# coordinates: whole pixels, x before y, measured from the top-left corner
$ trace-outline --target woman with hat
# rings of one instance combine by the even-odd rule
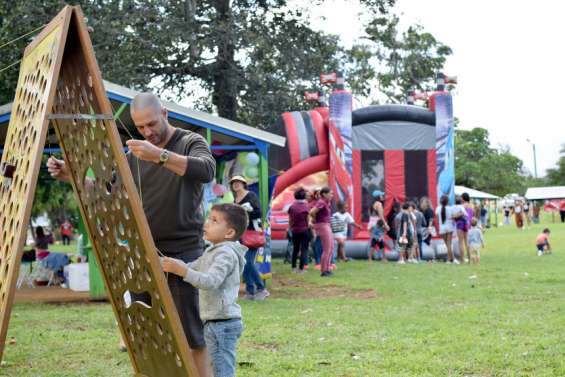
[[[230,187],[234,195],[234,202],[247,210],[249,218],[248,230],[255,231],[262,231],[260,202],[257,196],[254,192],[247,190],[247,180],[243,177],[238,175],[230,178]],[[255,300],[260,301],[269,296],[269,292],[265,289],[265,285],[260,276],[255,265],[255,260],[258,248],[248,248],[245,255],[246,263],[243,272],[243,276],[246,286],[246,294],[244,299]]]

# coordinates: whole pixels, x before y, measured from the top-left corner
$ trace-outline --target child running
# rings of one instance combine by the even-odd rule
[[[471,223],[471,228],[468,232],[467,236],[467,240],[469,251],[469,263],[474,264],[480,264],[480,250],[484,245],[483,234],[481,229],[478,225],[478,222],[476,218],[472,218]]]
[[[246,248],[236,241],[241,237],[248,225],[248,215],[243,207],[233,204],[217,204],[212,207],[207,221],[204,226],[204,238],[213,245],[206,249],[203,255],[194,262],[186,263],[180,260],[167,257],[162,258],[163,270],[183,277],[186,282],[199,289],[199,299],[200,315],[204,323],[204,334],[205,340],[212,364],[214,377],[235,376],[236,372],[236,348],[237,342],[243,331],[242,315],[240,306],[236,303],[240,284],[240,278],[245,262],[244,253]]]
[[[549,241],[550,230],[547,228],[545,228],[542,233],[538,235],[536,239],[537,255],[541,256],[545,253],[551,253],[551,247]]]

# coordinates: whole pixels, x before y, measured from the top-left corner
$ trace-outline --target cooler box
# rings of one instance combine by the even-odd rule
[[[68,280],[69,288],[74,291],[89,291],[89,267],[88,263],[75,263],[68,265]]]

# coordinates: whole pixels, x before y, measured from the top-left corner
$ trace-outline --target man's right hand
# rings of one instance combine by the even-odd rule
[[[58,180],[70,183],[70,174],[68,169],[64,161],[56,158],[52,156],[48,159],[47,164],[48,171],[52,177]]]

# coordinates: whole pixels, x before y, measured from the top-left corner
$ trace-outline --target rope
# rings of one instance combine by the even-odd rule
[[[39,27],[35,29],[16,38],[10,41],[5,43],[2,45],[0,45],[0,49],[1,49],[29,35],[34,33],[39,30],[45,27],[48,24],[44,24]]]
[[[140,165],[139,158],[135,158],[136,162],[139,191],[140,199],[142,207],[143,207],[143,201],[142,188],[140,170]],[[126,132],[130,138],[130,139],[135,140],[135,138],[131,132],[129,131],[127,127],[123,122],[120,117],[116,118],[121,126]],[[162,257],[166,256],[155,246],[158,255]],[[111,101],[109,101],[112,109],[113,114],[115,114],[116,113]],[[168,272],[166,272],[165,275],[168,280]]]
[[[135,158],[137,171],[137,175],[139,188],[138,188],[141,204],[143,208],[143,199],[142,188],[140,170],[140,163],[138,158]],[[133,135],[128,129],[121,119],[120,117],[115,118],[117,119],[121,126],[126,132],[130,138],[130,139],[134,140],[135,139]],[[115,114],[116,112],[110,100],[109,102],[110,104],[112,109],[112,113]]]
[[[18,60],[11,64],[1,69],[0,68],[0,73],[1,73],[18,64],[23,60],[21,59],[19,60]]]
[[[0,44],[0,49],[1,49],[9,45],[14,43],[19,40],[33,34],[41,29],[42,29],[48,24],[44,24],[39,27],[29,32],[17,37],[16,38],[5,43],[1,45]],[[1,69],[0,68],[0,73],[1,73],[10,68],[18,64],[23,60],[21,59],[17,61]]]

